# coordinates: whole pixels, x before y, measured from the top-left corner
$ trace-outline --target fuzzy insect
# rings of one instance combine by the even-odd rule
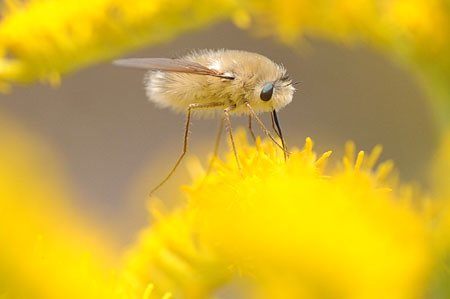
[[[219,141],[224,121],[226,126],[239,169],[240,164],[235,145],[231,128],[230,115],[249,115],[249,130],[254,137],[251,127],[252,117],[256,120],[266,135],[270,138],[287,154],[287,148],[281,130],[276,112],[291,102],[295,88],[284,67],[259,54],[244,51],[224,49],[220,50],[206,50],[196,51],[179,59],[159,58],[138,58],[122,59],[114,61],[116,65],[143,69],[148,70],[145,80],[146,93],[150,100],[160,107],[186,113],[186,123],[182,153],[166,178],[149,193],[152,194],[164,184],[173,174],[187,152],[189,129],[192,115],[207,117],[222,115],[218,137]],[[263,112],[270,112],[272,117],[272,124],[275,132],[281,140],[281,146],[259,118],[258,114]],[[216,141],[216,152],[218,146]]]

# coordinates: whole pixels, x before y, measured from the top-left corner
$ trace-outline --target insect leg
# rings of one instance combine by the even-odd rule
[[[248,122],[248,128],[254,142],[255,140],[256,142],[256,138],[255,135],[253,131],[252,124],[252,117],[253,116],[249,115]]]
[[[276,140],[270,132],[265,126],[251,106],[248,102],[245,102],[245,104],[249,110],[251,115],[254,117],[261,127],[261,128],[266,135],[281,149],[288,154],[289,154],[285,148],[281,145]]]
[[[285,160],[287,160],[288,154],[287,146],[282,134],[281,127],[279,123],[277,114],[275,110],[273,110],[271,114],[271,118],[272,126],[273,129],[276,133],[280,139],[283,147],[284,149],[284,156]]]
[[[220,119],[219,126],[218,130],[214,147],[213,155],[209,163],[208,168],[206,172],[206,176],[207,175],[211,172],[213,164],[213,163],[217,157],[220,144],[220,140],[222,135],[224,122],[224,119]]]
[[[186,122],[184,135],[182,152],[175,164],[171,170],[165,178],[157,185],[151,190],[149,196],[152,196],[160,187],[166,183],[176,170],[180,164],[186,153],[188,148],[188,144],[189,130],[191,122],[191,114],[193,109],[211,108],[216,107],[223,106],[223,103],[217,102],[213,102],[211,103],[198,103],[190,104],[187,111],[186,118]]]
[[[233,136],[232,131],[231,123],[229,113],[231,110],[235,109],[236,106],[234,105],[232,106],[230,106],[224,109],[224,119],[226,123],[227,131],[228,131],[232,147],[236,160],[239,171],[240,170],[242,169],[240,164]]]

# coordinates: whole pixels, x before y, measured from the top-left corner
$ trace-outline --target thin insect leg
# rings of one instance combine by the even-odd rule
[[[253,131],[252,124],[252,117],[253,116],[249,115],[248,122],[248,128],[254,142],[256,141],[256,139],[255,135]]]
[[[288,152],[286,143],[283,137],[283,136],[281,128],[276,111],[277,110],[273,110],[271,116],[272,121],[272,125],[275,131],[280,138],[284,149],[284,157],[286,161],[288,157]],[[276,126],[276,130],[275,128]]]
[[[236,106],[231,106],[224,109],[224,119],[226,123],[226,127],[229,134],[230,139],[232,147],[234,153],[238,168],[240,170],[242,169],[240,164],[233,136],[232,131],[231,123],[229,113],[229,111],[233,110],[235,107]]]
[[[281,149],[284,151],[286,151],[286,149],[281,145],[277,141],[270,132],[265,126],[264,124],[257,115],[256,113],[248,102],[245,102],[245,104],[249,110],[252,116],[254,117],[261,127],[261,128],[266,135]]]
[[[206,176],[208,176],[212,169],[213,164],[215,160],[217,157],[220,144],[220,142],[223,130],[224,123],[224,119],[221,119],[219,123],[219,126],[217,134],[214,148],[213,155],[210,161],[206,172]]]
[[[189,130],[191,122],[191,114],[193,109],[197,109],[217,107],[223,105],[223,103],[213,102],[215,103],[210,103],[202,104],[198,103],[190,104],[187,111],[186,120],[185,130],[184,135],[182,152],[175,164],[171,170],[165,178],[157,185],[151,190],[149,196],[151,196],[162,186],[166,183],[176,170],[180,164],[186,153],[188,148],[188,144]]]

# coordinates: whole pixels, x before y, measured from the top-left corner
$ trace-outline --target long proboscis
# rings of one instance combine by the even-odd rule
[[[287,155],[288,149],[287,151],[287,146],[284,139],[281,128],[276,111],[277,110],[273,110],[272,112],[273,120],[275,124],[276,128],[276,132],[280,138],[281,140],[282,146],[284,150],[284,154],[286,160],[287,157]]]

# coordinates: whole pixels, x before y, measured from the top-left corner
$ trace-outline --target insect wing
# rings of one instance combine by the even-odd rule
[[[206,67],[198,63],[184,60],[177,59],[163,58],[131,58],[129,59],[122,59],[114,61],[114,65],[136,68],[140,68],[150,70],[172,72],[190,73],[192,74],[207,75],[219,77],[225,77],[221,72]]]

